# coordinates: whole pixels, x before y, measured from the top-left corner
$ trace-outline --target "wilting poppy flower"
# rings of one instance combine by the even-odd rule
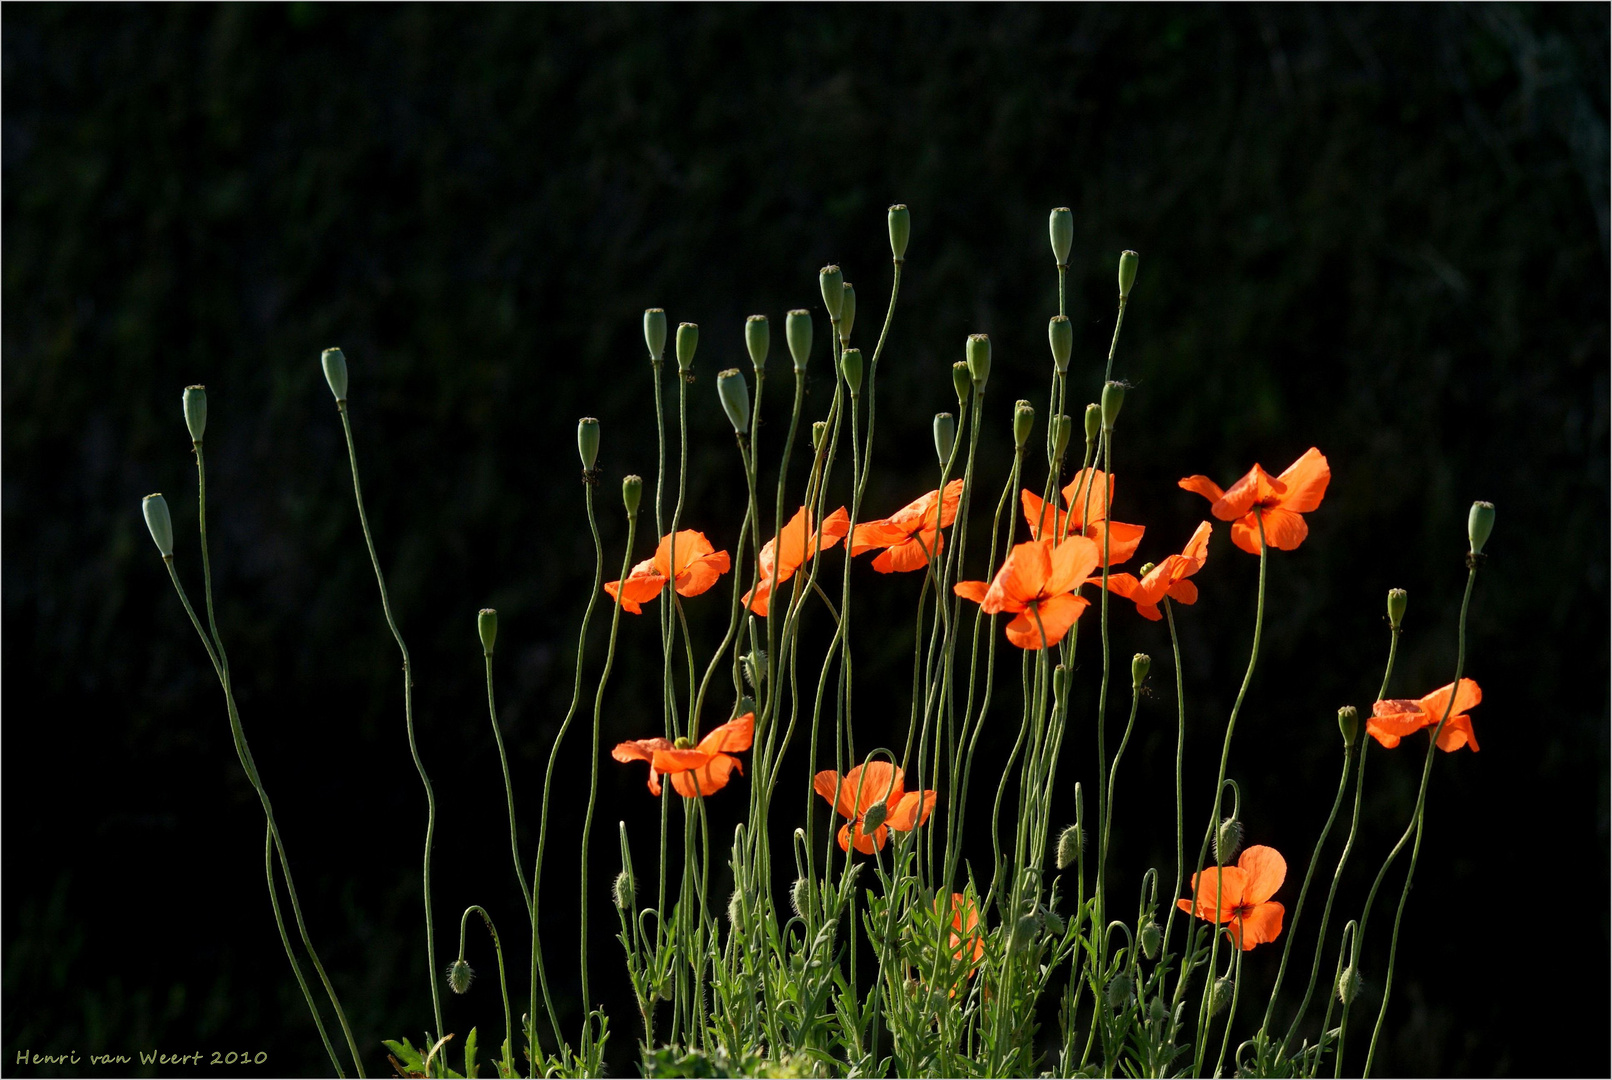
[[[958,582],[953,588],[957,595],[980,603],[985,613],[1015,612],[1018,616],[1006,626],[1008,640],[1022,649],[1035,650],[1045,646],[1056,645],[1090,602],[1072,594],[1099,565],[1100,555],[1093,541],[1083,536],[1072,536],[1057,545],[1050,539],[1032,541],[1014,546],[990,585],[979,581]]]
[[[725,786],[734,770],[743,771],[741,761],[729,753],[750,749],[753,737],[754,714],[747,713],[712,730],[694,746],[680,746],[662,737],[622,742],[613,749],[611,757],[620,762],[644,761],[650,764],[648,787],[658,797],[662,791],[660,774],[669,774],[674,790],[685,797],[710,795]]]
[[[1033,538],[1058,540],[1068,535],[1084,535],[1096,543],[1101,557],[1106,539],[1109,550],[1109,566],[1117,565],[1129,559],[1135,552],[1145,531],[1143,526],[1108,520],[1108,510],[1114,489],[1114,480],[1100,469],[1080,469],[1062,491],[1064,500],[1071,509],[1067,512],[1054,505],[1049,506],[1039,496],[1028,490],[1021,491],[1021,504]],[[1066,520],[1071,514],[1074,520],[1066,525]]]
[[[778,585],[790,579],[817,550],[826,550],[832,547],[849,532],[849,515],[843,506],[825,518],[817,535],[812,535],[810,511],[803,506],[782,529],[777,537],[763,545],[758,562],[758,583],[755,589],[745,595],[744,601],[753,612],[764,617],[768,615],[773,572],[776,564]]]
[[[911,571],[926,566],[931,557],[939,554],[943,543],[938,530],[954,523],[964,482],[959,479],[946,484],[943,497],[939,490],[925,494],[887,518],[858,525],[852,535],[850,552],[853,556],[878,548],[887,549],[872,561],[873,570],[883,573]],[[939,510],[937,526],[937,502]]]
[[[1232,540],[1240,548],[1252,554],[1260,554],[1260,520],[1268,546],[1283,550],[1295,550],[1307,536],[1307,525],[1300,515],[1319,507],[1330,479],[1329,465],[1318,449],[1312,447],[1278,477],[1272,478],[1257,464],[1225,492],[1205,476],[1196,475],[1179,480],[1180,487],[1212,500],[1211,512],[1219,519],[1234,522],[1231,531]]]
[[[1206,560],[1208,541],[1212,531],[1210,523],[1206,521],[1201,523],[1180,555],[1170,555],[1139,580],[1128,573],[1109,574],[1108,589],[1133,601],[1142,616],[1158,622],[1163,617],[1157,605],[1165,596],[1184,604],[1194,604],[1197,598],[1197,588],[1188,578],[1199,570]],[[1100,579],[1093,577],[1092,583],[1101,584]]]
[[[654,557],[634,565],[625,581],[606,582],[603,589],[629,613],[641,613],[641,603],[656,598],[669,577],[674,579],[676,593],[690,597],[699,595],[713,586],[718,577],[730,569],[730,558],[726,551],[717,552],[703,533],[691,529],[675,533],[677,571],[672,573],[673,535],[661,538]]]
[[[842,778],[833,770],[819,772],[814,779],[814,790],[832,804],[837,813],[852,820],[839,829],[838,837],[841,848],[848,851],[853,843],[858,851],[869,854],[884,847],[889,830],[908,831],[925,822],[934,807],[936,791],[906,792],[903,785],[904,774],[900,768],[883,761],[876,761],[863,766],[856,766]],[[863,822],[868,811],[882,802],[886,807],[886,817],[869,833],[863,833]]]
[[[1182,898],[1177,901],[1178,908],[1209,921],[1215,921],[1218,901],[1219,922],[1226,923],[1229,940],[1247,952],[1258,944],[1275,941],[1282,931],[1284,907],[1269,899],[1284,882],[1286,870],[1285,860],[1276,850],[1266,846],[1252,846],[1243,852],[1236,866],[1215,868],[1192,877],[1193,900]]]
[[[1373,714],[1367,721],[1366,730],[1386,748],[1396,747],[1402,738],[1424,727],[1437,727],[1448,708],[1450,713],[1437,740],[1438,747],[1449,752],[1468,745],[1475,752],[1480,749],[1466,711],[1481,702],[1481,690],[1474,680],[1464,677],[1458,684],[1449,684],[1420,699],[1394,699],[1377,701],[1373,707]],[[1452,690],[1455,696],[1454,705],[1450,705]]]

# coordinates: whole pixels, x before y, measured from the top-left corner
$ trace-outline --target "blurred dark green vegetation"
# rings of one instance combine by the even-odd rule
[[[1257,460],[1275,471],[1317,444],[1335,476],[1302,550],[1273,560],[1267,644],[1234,756],[1250,837],[1287,853],[1290,905],[1337,771],[1336,706],[1371,702],[1387,642],[1381,600],[1396,585],[1412,598],[1394,694],[1417,696],[1450,680],[1468,502],[1490,498],[1500,514],[1472,612],[1468,671],[1486,691],[1474,720],[1484,751],[1437,762],[1427,844],[1408,913],[1381,1075],[1596,1074],[1606,1071],[1607,984],[1590,971],[1608,949],[1608,19],[1606,7],[334,7],[298,5],[4,8],[4,593],[6,744],[4,1053],[208,1048],[270,1051],[273,1073],[327,1070],[263,901],[260,812],[231,752],[219,692],[140,521],[139,497],[163,489],[175,511],[181,573],[200,589],[181,387],[207,384],[214,579],[245,720],[288,841],[314,935],[378,1075],[380,1042],[430,1025],[417,892],[422,800],[403,736],[396,655],[376,602],[318,350],[345,347],[368,504],[417,674],[421,742],[438,791],[438,960],[452,959],[452,921],[468,902],[493,909],[513,953],[524,951],[473,623],[478,607],[500,609],[499,696],[530,851],[542,764],[564,708],[591,562],[572,442],[576,416],[602,418],[606,565],[620,562],[619,475],[655,471],[650,384],[638,327],[646,305],[702,325],[686,521],[732,547],[743,493],[710,375],[741,360],[743,316],[818,306],[815,269],[836,260],[860,291],[859,340],[871,346],[890,280],[883,207],[912,206],[906,285],[879,381],[879,447],[868,512],[885,513],[932,486],[929,417],[953,404],[947,372],[968,332],[990,332],[996,353],[981,474],[986,493],[1000,486],[1013,398],[1045,406],[1045,319],[1057,309],[1045,213],[1073,207],[1077,401],[1095,395],[1112,324],[1115,254],[1134,247],[1143,261],[1115,372],[1132,383],[1117,441],[1120,518],[1148,524],[1147,560],[1178,549],[1206,506],[1174,485],[1190,472],[1229,482]],[[1197,608],[1181,616],[1200,799],[1247,650],[1255,567],[1219,530]],[[1152,651],[1156,686],[1120,788],[1119,881],[1167,858],[1173,702],[1163,634],[1116,610],[1115,655]],[[1413,803],[1419,751],[1374,751],[1364,838],[1339,910],[1348,918]],[[629,626],[604,725],[606,744],[655,727],[653,621]],[[866,640],[858,715],[872,740],[884,707],[904,725],[908,644],[903,632]],[[447,1025],[497,1045],[496,979],[449,1003]],[[641,772],[605,768],[605,821],[652,816]],[[905,626],[914,585],[857,569],[865,606]],[[548,899],[550,969],[573,971],[575,901]],[[778,324],[763,440],[776,461],[789,383]],[[559,811],[548,875],[570,888],[578,808]],[[1367,976],[1380,976],[1397,885],[1377,910]],[[634,1024],[613,997],[615,1069],[631,1072]],[[831,391],[822,324],[808,410],[820,417]],[[621,983],[614,942],[595,943],[595,986]],[[617,857],[607,828],[596,831],[600,903]],[[1066,778],[1090,773],[1089,740],[1072,731]]]

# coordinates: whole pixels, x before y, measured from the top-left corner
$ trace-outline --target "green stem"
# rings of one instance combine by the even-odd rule
[[[499,936],[490,915],[479,905],[472,905],[464,911],[461,921],[458,959],[463,961],[464,957],[467,920],[472,912],[479,913],[488,931],[495,949],[499,971],[502,1001],[504,1006],[506,1039],[503,1044],[505,1055],[503,1064],[507,1070],[513,1071],[511,1014],[504,957]]]
[[[492,654],[488,651],[484,656],[489,715],[499,754],[506,795],[506,803],[509,822],[512,856],[526,909],[530,911],[532,899],[519,856],[516,820],[513,799],[513,790],[505,748],[497,718],[492,675]]]

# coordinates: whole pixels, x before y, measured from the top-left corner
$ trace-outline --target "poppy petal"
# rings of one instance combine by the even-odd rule
[[[962,581],[954,584],[953,588],[956,595],[977,603],[982,603],[989,588],[989,583],[982,581]]]
[[[1192,565],[1191,569],[1184,572],[1181,576],[1186,576],[1199,570],[1206,560],[1208,552],[1208,543],[1213,530],[1209,521],[1202,521],[1182,551],[1181,557],[1184,562]]]
[[[1245,850],[1238,861],[1238,867],[1248,875],[1243,893],[1243,903],[1261,904],[1270,899],[1285,880],[1287,868],[1284,858],[1273,848],[1262,845],[1254,845]]]
[[[1476,682],[1469,678],[1462,678],[1458,690],[1454,684],[1448,684],[1421,699],[1420,706],[1429,715],[1431,723],[1437,723],[1444,715],[1447,707],[1452,714],[1465,713],[1482,701],[1481,690]],[[1455,700],[1452,708],[1449,704],[1453,689]]]
[[[652,739],[625,741],[617,745],[611,752],[612,756],[616,761],[625,763],[635,761],[651,762],[655,751],[670,748],[672,744],[664,738],[654,738]]]
[[[704,766],[710,761],[712,753],[695,747],[681,748],[675,747],[655,751],[652,762],[654,768],[661,773],[679,773]]]
[[[1243,951],[1249,951],[1257,945],[1276,941],[1283,928],[1284,907],[1276,902],[1257,903],[1248,915],[1233,920],[1227,932],[1234,945],[1239,945]]]
[[[1130,524],[1117,521],[1101,521],[1088,526],[1086,534],[1096,545],[1100,557],[1107,543],[1109,566],[1121,564],[1128,560],[1135,554],[1145,531],[1145,526]]]
[[[877,850],[881,850],[885,845],[889,829],[884,825],[878,826],[871,835],[863,832],[859,822],[853,825],[849,823],[841,826],[838,835],[841,848],[847,852],[852,845],[852,835],[853,827],[855,836],[854,845],[857,850],[865,854],[872,854]]]
[[[1367,720],[1366,726],[1367,734],[1376,739],[1385,749],[1392,749],[1398,746],[1401,740],[1401,736],[1385,729],[1379,725],[1375,717]]]
[[[1312,447],[1278,477],[1279,482],[1286,486],[1286,491],[1279,502],[1282,507],[1296,513],[1311,512],[1320,505],[1330,479],[1330,469],[1326,457],[1316,448]]]
[[[751,711],[716,727],[700,740],[697,749],[706,753],[735,752],[746,750],[751,747],[753,738],[754,715]]]
[[[702,555],[690,563],[685,571],[678,576],[676,590],[681,596],[690,597],[699,595],[711,588],[722,574],[726,573],[730,568],[730,558],[728,552],[722,551]]]
[[[1170,586],[1165,595],[1180,603],[1190,605],[1195,603],[1198,597],[1198,591],[1196,585],[1189,580],[1180,580]]]
[[[923,530],[912,536],[894,544],[872,561],[872,567],[876,572],[887,573],[906,572],[921,569],[929,564],[932,556],[938,556],[943,547],[943,536],[935,530]]]
[[[1233,522],[1230,532],[1233,543],[1239,548],[1253,555],[1257,555],[1261,553],[1259,528],[1254,519],[1254,515],[1251,513]]]
[[[1032,539],[1057,538],[1063,528],[1065,514],[1054,505],[1049,505],[1027,488],[1021,491],[1021,505]]]
[[[685,797],[709,796],[726,786],[732,773],[736,770],[742,774],[742,763],[736,758],[726,754],[716,754],[704,765],[698,769],[670,774],[674,790]]]
[[[1278,497],[1286,488],[1277,486],[1260,465],[1256,464],[1246,474],[1232,485],[1211,507],[1211,513],[1223,520],[1233,520],[1247,514],[1257,505],[1274,505]]]
[[[641,604],[656,598],[660,593],[666,578],[652,571],[637,573],[640,567],[652,565],[652,559],[634,568],[634,573],[624,580],[605,583],[604,590],[613,600],[618,600],[622,608],[630,613],[642,614]]]
[[[1224,491],[1206,476],[1200,474],[1184,478],[1178,482],[1178,486],[1183,489],[1200,495],[1208,499],[1213,503],[1219,503],[1224,497]]]
[[[1247,878],[1246,872],[1240,866],[1213,867],[1200,874],[1192,875],[1193,901],[1183,899],[1177,902],[1179,907],[1207,920],[1214,921],[1217,907],[1217,886],[1219,891],[1219,921],[1224,922],[1230,918],[1232,909],[1243,903]]]
[[[1053,548],[1049,554],[1048,573],[1040,588],[1040,595],[1045,596],[1070,592],[1081,584],[1101,563],[1101,552],[1096,542],[1084,536],[1070,536]]]
[[[1114,488],[1114,480],[1100,469],[1084,468],[1079,470],[1061,492],[1071,515],[1079,522],[1088,524],[1106,519]]]
[[[814,775],[813,790],[831,804],[841,817],[855,817],[854,805],[849,794],[840,780],[838,773],[832,770],[825,770]]]
[[[887,820],[889,827],[898,831],[909,831],[927,821],[933,809],[936,798],[936,792],[931,790],[906,792],[895,806],[891,807]]]
[[[1269,546],[1286,551],[1294,550],[1301,544],[1308,534],[1308,528],[1304,518],[1291,510],[1278,506],[1260,510],[1263,519],[1266,541]]]
[[[842,783],[842,789],[856,809],[850,816],[860,818],[876,803],[898,804],[904,792],[903,785],[904,775],[902,769],[882,760],[851,769]]]
[[[1450,718],[1445,724],[1437,739],[1437,744],[1440,749],[1447,751],[1453,751],[1465,746],[1476,752],[1480,749],[1471,726],[1470,716],[1460,715]]]

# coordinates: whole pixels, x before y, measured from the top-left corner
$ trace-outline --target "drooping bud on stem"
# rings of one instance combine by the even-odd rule
[[[699,333],[697,324],[685,322],[679,324],[677,329],[675,347],[679,371],[684,374],[691,370],[698,343]]]
[[[1235,818],[1223,818],[1216,832],[1215,843],[1215,855],[1217,864],[1224,866],[1236,855],[1241,845],[1243,832],[1241,822]]]
[[[746,344],[754,369],[759,375],[764,369],[770,346],[770,326],[766,315],[752,315],[747,318],[745,329]]]
[[[1101,423],[1101,407],[1093,402],[1087,406],[1083,418],[1085,438],[1089,446],[1097,441]]]
[[[976,388],[982,392],[987,384],[992,365],[991,343],[987,334],[973,334],[968,337],[965,347],[965,356]]]
[[[489,608],[479,610],[477,624],[479,636],[484,649],[484,656],[489,657],[493,656],[498,624],[497,610]]]
[[[662,359],[667,337],[667,317],[663,308],[649,308],[644,311],[643,322],[644,339],[652,360],[658,363]]]
[[[1492,531],[1496,509],[1492,503],[1485,501],[1475,501],[1469,513],[1468,531],[1469,539],[1469,554],[1480,555],[1484,546]]]
[[[1133,983],[1130,977],[1122,972],[1114,977],[1107,987],[1106,996],[1110,1008],[1117,1010],[1121,1008],[1129,1001],[1133,987]]]
[[[198,445],[203,441],[207,417],[207,403],[205,389],[202,385],[193,385],[185,388],[183,395],[183,410],[186,423],[193,442]]]
[[[1358,732],[1358,710],[1353,706],[1346,706],[1338,709],[1337,720],[1340,733],[1347,747],[1353,746]]]
[[[786,314],[786,339],[794,364],[796,374],[805,373],[812,346],[813,334],[812,320],[809,311],[802,309],[793,309]]]
[[[719,373],[717,377],[717,387],[720,400],[736,434],[745,434],[748,430],[750,419],[750,402],[747,383],[741,371],[736,368],[730,368]]]
[[[936,451],[940,463],[943,467],[950,459],[955,445],[956,423],[954,415],[946,412],[935,414],[933,425],[933,431]]]
[[[841,356],[841,373],[845,380],[852,395],[858,396],[862,382],[863,367],[861,350],[853,348],[849,348],[844,350]]]
[[[1021,450],[1025,447],[1029,436],[1033,428],[1035,411],[1032,405],[1026,400],[1021,399],[1016,403],[1013,416],[1013,430],[1016,447]]]
[[[447,972],[447,980],[452,991],[457,995],[461,995],[467,992],[474,978],[474,972],[468,963],[461,957],[451,963]]]
[[[1067,451],[1072,431],[1072,420],[1065,414],[1061,414],[1054,419],[1053,434],[1054,438],[1053,451],[1056,459],[1061,460]]]
[[[1156,922],[1150,919],[1147,923],[1142,926],[1138,936],[1140,946],[1144,954],[1149,960],[1156,959],[1162,942],[1162,931]]]
[[[634,517],[638,510],[641,498],[642,480],[638,475],[626,475],[623,480],[622,491],[624,507],[629,517]]]
[[[1139,256],[1137,252],[1130,250],[1126,250],[1121,253],[1118,274],[1119,294],[1122,302],[1127,301],[1135,280],[1139,261]]]
[[[1144,683],[1150,670],[1151,658],[1146,654],[1138,653],[1133,656],[1132,667],[1133,687],[1139,689]]]
[[[1048,329],[1049,342],[1056,370],[1060,374],[1066,373],[1072,353],[1073,341],[1073,330],[1071,321],[1064,315],[1058,315],[1051,318]]]
[[[966,361],[958,361],[952,365],[952,379],[959,406],[965,405],[972,393],[973,381]]]
[[[579,454],[584,470],[589,472],[593,470],[598,454],[600,436],[598,419],[590,417],[579,419],[577,431],[577,442]]]
[[[1210,995],[1209,1010],[1209,1016],[1214,1016],[1225,1009],[1231,1002],[1234,994],[1233,979],[1228,976],[1221,976],[1214,984]]]
[[[1049,230],[1052,248],[1058,267],[1068,266],[1068,258],[1072,245],[1074,229],[1072,211],[1067,207],[1061,207],[1051,210],[1049,217]]]
[[[145,519],[152,537],[164,560],[173,556],[173,534],[170,513],[163,495],[158,492],[144,497],[142,507]]]
[[[873,833],[886,821],[888,814],[888,806],[886,801],[877,802],[864,813],[862,824],[862,830],[865,835]]]
[[[856,297],[853,285],[848,282],[843,282],[843,295],[839,317],[839,335],[842,349],[848,341],[854,321],[856,312]]]
[[[1337,987],[1337,994],[1340,1002],[1346,1005],[1351,1004],[1362,988],[1363,980],[1352,965],[1344,969],[1340,976]]]
[[[347,397],[348,383],[347,367],[344,355],[340,348],[328,348],[321,353],[321,365],[329,386],[338,404],[344,403]]]
[[[910,217],[907,206],[903,204],[896,204],[889,207],[888,214],[888,225],[890,242],[894,260],[898,263],[904,261],[904,254],[907,247],[910,234]]]
[[[837,321],[840,317],[841,306],[844,296],[842,271],[838,265],[831,264],[820,269],[820,288],[825,307],[832,321]]]
[[[1109,381],[1104,386],[1101,397],[1101,421],[1103,432],[1111,432],[1122,406],[1126,390],[1122,384],[1114,381]]]

